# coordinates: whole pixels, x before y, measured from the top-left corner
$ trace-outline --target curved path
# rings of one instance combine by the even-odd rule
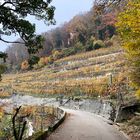
[[[77,111],[65,109],[67,113],[70,113],[66,116],[68,116],[62,125],[48,138],[45,140],[127,140],[123,135],[123,134],[116,129],[111,125],[108,124],[106,120],[98,116],[91,113],[81,111]]]

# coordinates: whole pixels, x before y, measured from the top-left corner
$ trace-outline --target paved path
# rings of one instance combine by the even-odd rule
[[[91,113],[86,113],[88,112],[69,110],[68,109],[66,110],[69,114],[70,113],[62,125],[48,138],[45,140],[127,140],[123,135],[123,134],[118,131],[118,130],[114,128],[114,126],[108,124],[105,119]]]

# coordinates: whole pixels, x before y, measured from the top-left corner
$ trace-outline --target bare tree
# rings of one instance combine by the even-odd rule
[[[12,119],[13,131],[13,133],[15,140],[22,140],[26,127],[27,122],[26,118],[29,117],[29,114],[28,114],[24,116],[18,116],[19,112],[20,112],[21,106],[17,108],[16,107],[16,111]],[[18,122],[18,126],[17,128],[17,124]]]

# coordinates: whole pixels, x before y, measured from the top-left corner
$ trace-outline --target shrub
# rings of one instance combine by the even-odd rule
[[[38,65],[40,64],[36,64],[32,67],[36,70],[41,68],[42,67]]]
[[[136,95],[140,100],[140,89],[136,91]]]
[[[6,65],[2,64],[0,66],[0,74],[1,74],[5,72],[7,68]]]
[[[51,64],[55,61],[54,60],[52,56],[49,56],[48,59],[48,63]]]
[[[37,56],[32,56],[28,61],[28,62],[30,66],[31,69],[32,67],[32,66],[38,63],[39,59],[39,57]]]
[[[76,53],[83,52],[85,49],[82,43],[81,42],[77,42],[74,47],[72,47],[65,49],[62,50],[62,54],[60,54],[64,57],[76,54]]]
[[[71,48],[63,49],[62,53],[64,57],[76,54],[74,47]]]
[[[2,79],[1,74],[3,74],[6,70],[7,69],[6,65],[0,65],[0,82]]]
[[[37,64],[36,63],[33,67],[35,68],[33,69],[38,69],[45,66],[45,65],[52,64],[54,60],[52,56],[48,56],[50,57],[41,57]]]
[[[75,53],[81,52],[84,51],[84,47],[82,43],[81,42],[77,42],[74,47]]]
[[[45,57],[44,60],[45,64],[47,65],[49,62],[49,57]]]
[[[46,65],[45,58],[43,57],[42,56],[38,62],[38,66],[41,67],[45,65]]]
[[[105,40],[105,45],[106,47],[110,47],[113,46],[113,42],[111,40],[107,40],[106,42]]]
[[[56,60],[62,58],[62,53],[56,50],[52,52],[53,59]]]
[[[94,49],[94,43],[95,39],[92,35],[91,38],[86,42],[86,46],[85,51],[90,51]]]
[[[98,40],[94,42],[94,46],[93,47],[95,50],[101,48],[105,48],[106,47],[103,41],[102,40]]]
[[[0,122],[4,114],[4,111],[2,107],[0,107]]]
[[[86,46],[85,51],[89,51],[93,50],[93,43],[89,42],[87,42]]]
[[[22,62],[21,65],[21,69],[24,70],[28,70],[29,68],[29,64],[27,60],[26,60]]]

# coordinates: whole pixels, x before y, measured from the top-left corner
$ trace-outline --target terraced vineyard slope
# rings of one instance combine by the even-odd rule
[[[36,71],[30,71],[25,73],[13,74],[9,74],[3,75],[3,79],[1,83],[0,84],[0,88],[4,89],[3,90],[3,94],[1,94],[1,96],[8,95],[14,92],[20,94],[25,94],[45,96],[59,95],[60,94],[71,96],[72,95],[83,95],[93,97],[95,97],[101,94],[105,94],[105,90],[110,80],[110,74],[113,75],[113,80],[116,80],[119,75],[121,75],[121,77],[124,70],[124,64],[125,60],[124,59],[123,52],[120,48],[111,47],[109,48],[99,49],[99,50],[83,53],[82,53],[64,58],[56,61],[52,64],[45,67],[40,70]]]

